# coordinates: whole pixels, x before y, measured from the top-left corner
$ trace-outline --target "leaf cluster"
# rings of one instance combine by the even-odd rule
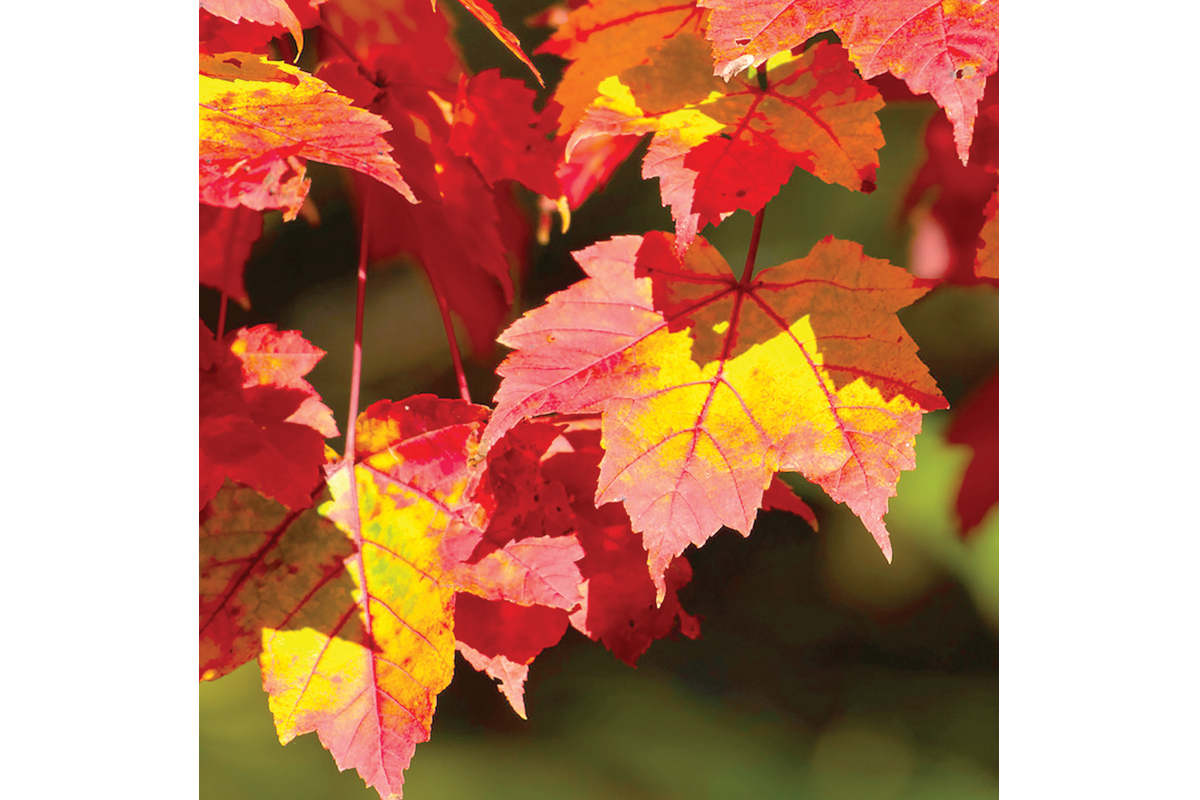
[[[594,0],[549,9],[528,23],[552,29],[534,55],[566,64],[553,87],[488,0],[461,1],[539,85],[468,67],[445,10],[410,0],[204,0],[200,12],[200,282],[222,293],[217,329],[200,324],[200,678],[212,681],[257,657],[280,741],[314,731],[341,769],[353,768],[384,797],[399,796],[416,745],[429,739],[438,696],[453,678],[456,656],[493,679],[518,716],[525,716],[524,685],[534,660],[573,628],[633,666],[657,638],[700,635],[701,621],[682,607],[679,592],[693,577],[686,553],[726,526],[749,537],[760,509],[789,510],[817,529],[817,515],[779,476],[790,472],[855,513],[889,562],[894,551],[884,517],[902,471],[912,469],[923,415],[949,406],[896,313],[947,283],[998,285],[998,3],[855,0]],[[294,226],[322,221],[310,161],[338,168],[360,234],[356,350],[343,452],[326,444],[340,435],[332,412],[306,377],[325,354],[302,334],[267,324],[224,331],[227,300],[251,307],[243,272],[271,214]],[[767,269],[755,263],[766,207],[798,170],[851,192],[874,192],[884,138],[877,114],[887,103],[932,101],[941,108],[927,131],[928,159],[908,189],[901,211],[919,225],[909,269],[869,256],[858,243],[829,237]],[[460,397],[422,394],[359,408],[363,309],[369,267],[407,262],[427,280],[447,334]],[[673,230],[614,236],[573,253],[585,276],[514,320],[532,251],[563,230],[635,151],[671,215]],[[995,377],[957,416],[949,438],[976,448],[958,503],[966,531],[995,503]],[[741,210],[756,217],[745,264],[731,266],[700,233]],[[455,324],[476,359],[507,346],[492,406],[473,403]]]

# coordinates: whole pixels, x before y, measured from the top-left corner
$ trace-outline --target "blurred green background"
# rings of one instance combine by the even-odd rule
[[[915,471],[904,473],[886,518],[896,551],[889,566],[858,519],[795,476],[789,480],[817,511],[820,533],[786,513],[763,513],[748,540],[726,530],[687,554],[696,577],[680,594],[685,609],[703,618],[701,640],[659,640],[632,670],[574,631],[534,662],[526,689],[528,722],[517,718],[491,682],[459,661],[454,683],[440,696],[431,741],[418,746],[404,786],[408,800],[647,798],[944,798],[960,800],[998,797],[998,508],[964,541],[957,535],[952,506],[970,449],[945,444],[942,435],[952,411],[926,415]],[[337,171],[310,164],[320,226],[271,216],[246,272],[252,310],[230,306],[227,329],[266,321],[300,331],[329,353],[309,378],[346,429],[357,239]],[[218,681],[199,685],[201,800],[377,798],[354,772],[340,773],[313,734],[280,747],[254,662]],[[885,139],[875,194],[867,196],[832,187],[799,171],[768,207],[757,264],[764,268],[802,255],[828,233],[862,243],[867,254],[907,266],[910,230],[898,214],[899,200],[924,157],[923,130],[936,107],[923,103],[891,103],[880,113]],[[403,268],[373,271],[368,281],[362,405],[428,390],[449,398],[458,395],[440,320],[423,276]],[[998,298],[994,288],[942,286],[900,315],[952,406],[996,367],[998,354]],[[673,229],[654,182],[640,179],[640,149],[602,191],[574,214],[571,229],[533,252],[516,314],[582,276],[568,253],[613,235]],[[459,27],[473,69],[500,67],[506,76],[527,80],[522,66],[471,19]],[[703,234],[736,266],[744,261],[752,218],[742,211]],[[467,366],[472,395],[480,403],[491,399],[502,349]],[[530,52],[547,35],[518,22],[545,4],[536,1],[497,7]],[[215,330],[219,295],[201,289],[201,317]],[[550,57],[534,57],[552,87],[562,63]]]

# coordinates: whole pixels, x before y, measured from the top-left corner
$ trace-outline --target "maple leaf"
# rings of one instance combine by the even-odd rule
[[[417,202],[380,136],[390,126],[374,114],[353,106],[322,81],[292,66],[250,53],[227,53],[218,57],[200,54],[200,200],[215,205],[230,207],[239,203],[256,209],[285,208],[285,220],[295,219],[307,190],[301,157],[352,169],[380,181],[413,202]],[[300,177],[280,184],[290,169]]]
[[[329,409],[323,405],[311,386],[301,378],[324,353],[293,332],[277,333],[269,326],[235,332],[218,344],[206,326],[200,322],[200,507],[209,502],[227,477],[250,486],[294,509],[307,507],[321,479],[320,468],[325,463],[324,438],[338,434]]]
[[[201,7],[199,11],[199,52],[213,55],[231,51],[268,53],[268,47],[278,34],[277,26],[257,23],[243,19],[236,23],[221,16],[215,15]]]
[[[558,641],[567,626],[568,611],[579,604],[582,578],[575,564],[584,554],[574,535],[517,538],[480,555],[478,549],[489,527],[489,509],[524,500],[496,498],[487,487],[487,461],[476,459],[478,436],[489,411],[467,403],[422,395],[395,403],[380,401],[363,412],[357,421],[354,464],[342,460],[326,469],[331,499],[317,508],[358,546],[344,562],[355,587],[351,602],[322,612],[336,623],[318,630],[264,630],[261,660],[266,689],[282,743],[314,729],[341,769],[352,767],[384,796],[399,795],[415,746],[428,739],[437,696],[451,681],[456,648],[476,667],[502,679],[501,689],[523,717],[521,682],[537,652]]]
[[[493,6],[486,0],[459,0],[460,4],[465,8],[490,31],[506,48],[520,59],[531,71],[541,86],[545,88],[545,83],[541,75],[528,56],[524,53],[516,36],[504,26]]]
[[[543,474],[543,456],[560,435],[562,426],[540,422],[518,424],[487,453],[486,461],[472,488],[472,498],[487,511],[488,523],[467,564],[461,566],[456,576],[460,588],[475,595],[460,595],[455,620],[459,651],[472,666],[494,678],[517,714],[525,718],[523,687],[530,663],[541,650],[557,642],[568,627],[568,613],[583,601],[582,588],[584,581],[577,563],[585,553],[574,533],[577,524],[564,488]]]
[[[456,647],[472,667],[499,681],[499,689],[519,716],[526,719],[523,691],[523,684],[528,675],[529,666],[540,652],[560,641],[568,626],[568,614],[565,610],[536,605],[525,606],[514,603],[482,600],[470,594],[459,594],[456,601],[455,620]]]
[[[261,237],[263,226],[262,214],[241,205],[225,208],[199,203],[199,282],[223,292],[247,309],[250,305],[243,279],[244,266],[250,254],[252,245]]]
[[[623,501],[635,531],[642,533],[659,600],[667,590],[663,576],[671,560],[690,544],[701,545],[724,524],[747,536],[775,471],[797,471],[860,517],[890,561],[891,548],[883,518],[901,470],[914,467],[913,441],[925,412],[947,406],[894,313],[928,291],[929,285],[884,261],[864,256],[859,245],[826,237],[807,256],[738,280],[716,250],[700,237],[681,260],[669,235],[653,232],[643,237],[617,237],[574,254],[589,277],[557,295],[506,329],[499,341],[516,349],[497,370],[504,377],[496,396],[497,408],[482,438],[485,448],[520,419],[548,413],[602,413],[603,455],[595,503]]]
[[[306,397],[297,410],[288,418],[289,422],[307,425],[328,438],[337,437],[339,433],[333,418],[332,410],[323,404],[315,390],[303,377],[311,371],[326,353],[310,343],[297,331],[277,331],[273,324],[264,324],[249,328],[241,328],[232,334],[229,350],[241,360],[244,388],[269,385],[303,391]]]
[[[261,663],[264,685],[281,743],[314,729],[341,769],[353,768],[383,796],[400,795],[404,774],[417,743],[428,740],[437,695],[451,681],[455,648],[453,625],[455,587],[445,576],[455,565],[455,557],[446,555],[446,539],[477,536],[476,506],[463,496],[469,480],[468,463],[486,408],[421,395],[395,404],[383,400],[364,411],[357,421],[354,463],[342,461],[330,469],[327,479],[332,498],[319,509],[358,545],[346,565],[355,586],[353,602],[337,611],[338,623],[330,630],[264,630]]]
[[[551,100],[536,116],[532,111],[536,95],[521,82],[501,77],[499,70],[488,70],[460,83],[453,110],[453,121],[449,141],[450,150],[461,156],[469,157],[489,184],[505,179],[516,180],[536,192],[555,199],[563,193],[556,171],[564,149],[563,141],[548,138],[554,131],[560,107]]]
[[[477,671],[485,674],[499,682],[499,689],[516,713],[523,719],[527,719],[524,701],[524,684],[528,677],[529,666],[515,661],[503,655],[488,656],[461,641],[456,641],[456,647],[470,665]]]
[[[971,161],[965,165],[958,158],[951,125],[943,115],[937,115],[930,119],[925,134],[926,159],[912,181],[902,202],[902,212],[908,213],[914,224],[911,270],[920,277],[939,278],[948,282],[971,284],[978,282],[974,269],[980,231],[984,221],[984,207],[998,187],[999,131],[998,74],[988,85],[979,109],[971,151]]]
[[[472,564],[462,566],[456,574],[456,584],[460,591],[467,591],[489,600],[506,601],[526,606],[537,605],[570,610],[582,601],[578,588],[582,579],[575,564],[585,553],[573,536],[554,537],[529,537],[509,543]]]
[[[561,192],[554,170],[562,147],[544,139],[550,124],[546,111],[534,112],[534,94],[518,83],[488,72],[467,81],[440,33],[445,29],[445,19],[426,8],[413,16],[430,24],[422,49],[431,59],[416,59],[411,50],[397,45],[371,47],[362,60],[376,81],[368,81],[356,65],[344,60],[328,63],[318,73],[340,92],[385,118],[393,127],[384,137],[403,162],[420,205],[412,206],[365,178],[355,181],[368,233],[368,257],[375,262],[409,255],[425,270],[436,290],[464,323],[476,355],[486,355],[493,349],[495,336],[508,315],[513,295],[512,270],[523,266],[519,257],[525,249],[520,235],[529,225],[514,205],[509,178],[521,180],[536,191]]]
[[[703,13],[693,2],[676,0],[598,0],[573,10],[563,24],[534,52],[555,54],[571,61],[555,90],[554,99],[564,107],[560,117],[560,132],[568,133],[583,116],[597,95],[597,89],[603,80],[636,65],[647,63],[651,54],[663,41],[684,30],[699,32]]]
[[[463,71],[462,57],[457,44],[450,35],[450,21],[430,0],[340,0],[322,6],[323,23],[338,36],[347,47],[360,57],[367,57],[373,48],[400,44],[413,63],[423,65],[430,73],[444,75],[451,79]]]
[[[326,0],[309,0],[307,5],[296,0],[296,4],[304,17],[303,21],[286,0],[200,0],[200,8],[220,17],[235,23],[243,19],[268,26],[283,26],[288,30],[296,44],[298,54],[302,49],[304,44],[303,27],[315,24],[318,19],[315,8]]]
[[[698,5],[712,9],[707,35],[713,44],[714,73],[727,79],[748,67],[759,65],[776,53],[794,48],[824,30],[834,30],[865,79],[887,71],[906,82],[914,94],[930,93],[953,124],[958,157],[967,164],[976,110],[987,78],[998,68],[998,0],[735,0],[698,0]]]
[[[556,172],[563,188],[563,193],[570,209],[578,209],[591,194],[604,186],[615,171],[636,148],[641,138],[635,135],[621,136],[598,134],[575,143],[569,161],[563,159]]]
[[[253,210],[282,209],[285,222],[295,219],[303,206],[311,181],[306,175],[306,167],[303,161],[295,156],[270,153],[261,156],[236,162],[222,161],[200,161],[200,202],[233,209],[240,205]]]
[[[762,506],[763,510],[783,510],[798,516],[805,520],[815,532],[818,528],[818,523],[815,515],[811,508],[803,500],[796,496],[790,487],[776,475],[773,479],[763,495]]]
[[[998,189],[988,202],[984,209],[984,224],[979,237],[980,246],[977,251],[975,260],[974,271],[977,277],[999,280],[999,261],[998,250],[999,246],[998,215]]]
[[[956,503],[960,534],[966,535],[981,522],[988,512],[999,500],[999,395],[997,370],[956,409],[955,416],[946,433],[946,440],[951,443],[969,445],[973,451],[973,456],[964,472]]]
[[[656,52],[651,63],[632,67],[599,86],[600,96],[570,138],[568,156],[576,143],[594,135],[655,134],[643,163],[643,177],[659,177],[664,207],[670,204],[676,225],[676,244],[682,253],[705,224],[717,223],[739,208],[756,214],[790,177],[795,166],[803,168],[828,183],[837,183],[852,190],[873,191],[879,151],[884,142],[875,112],[884,105],[877,91],[857,76],[841,49],[821,42],[797,57],[787,55],[771,60],[765,89],[755,79],[725,82],[708,74],[709,46],[696,34],[678,33]]]
[[[569,616],[571,625],[594,641],[599,641],[624,663],[633,667],[654,641],[677,631],[694,640],[700,633],[700,620],[684,611],[676,593],[692,579],[691,566],[682,555],[673,560],[665,573],[665,592],[661,603],[656,602],[656,589],[647,570],[647,553],[641,538],[633,530],[621,504],[608,504],[598,508],[593,502],[603,454],[598,426],[575,421],[545,458],[542,472],[557,485],[562,485],[569,493],[577,535],[587,555],[578,563],[585,580],[580,588],[583,595],[581,606]]]
[[[295,512],[247,487],[227,481],[200,513],[200,680],[212,680],[229,673],[261,652],[262,628],[330,630],[338,619],[328,611],[350,604],[353,584],[342,563],[354,550],[353,543],[328,520],[311,508]]]

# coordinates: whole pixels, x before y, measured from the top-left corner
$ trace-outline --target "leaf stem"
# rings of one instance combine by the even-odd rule
[[[364,198],[359,259],[357,278],[357,288],[354,343],[348,419],[344,460],[353,467],[356,443],[356,426],[360,393],[362,357],[362,343],[368,246],[368,220],[366,198]],[[355,482],[352,474],[351,479],[352,500],[356,503]]]
[[[436,299],[446,333],[453,363],[455,370],[461,398],[468,403],[472,403],[459,349],[448,306],[441,286],[433,271],[422,263],[423,268],[429,280]]]
[[[356,547],[355,564],[362,593],[359,603],[364,626],[368,636],[373,635],[373,626],[363,552],[364,538],[362,528],[362,516],[357,488],[356,449],[356,433],[361,377],[362,351],[362,337],[365,303],[366,272],[368,255],[368,195],[363,200],[361,237],[357,279],[357,289],[354,343],[349,410],[343,467],[349,470],[348,482],[349,505],[354,511],[351,524],[353,537]]]
[[[228,302],[228,294],[226,290],[222,288],[216,336],[216,339],[219,343],[223,337],[226,323],[226,314]]]
[[[745,265],[741,279],[741,283],[745,285],[749,283],[753,275],[756,257],[759,244],[765,211],[765,205],[757,214],[756,213]]]

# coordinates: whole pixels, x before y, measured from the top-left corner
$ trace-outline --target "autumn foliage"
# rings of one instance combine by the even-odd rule
[[[488,0],[461,2],[528,69],[528,82],[467,69],[444,10],[416,0],[202,0],[200,14],[200,282],[248,307],[243,270],[268,212],[317,221],[307,166],[312,160],[344,169],[361,235],[360,292],[370,265],[404,255],[427,276],[448,332],[457,318],[473,354],[507,347],[491,405],[472,403],[454,335],[449,336],[461,397],[415,396],[357,408],[359,372],[350,375],[353,425],[343,432],[306,376],[324,354],[298,331],[200,325],[200,679],[214,680],[257,657],[281,742],[314,730],[342,769],[352,768],[384,797],[399,796],[416,745],[429,739],[438,695],[453,679],[456,655],[493,679],[516,713],[525,717],[524,684],[534,659],[574,628],[632,666],[657,638],[702,632],[677,595],[693,574],[685,553],[725,527],[749,537],[760,509],[790,510],[816,528],[818,519],[778,475],[794,473],[852,511],[889,561],[893,553],[885,517],[902,471],[916,468],[914,445],[924,414],[949,406],[896,314],[945,282],[998,285],[998,2],[899,0],[581,0],[547,10],[537,21],[553,30],[536,52],[563,59],[562,79],[551,87]],[[852,192],[872,192],[884,139],[877,112],[900,93],[931,98],[941,109],[927,132],[929,159],[908,191],[903,212],[919,207],[950,245],[937,264],[898,265],[867,255],[859,244],[830,237],[776,265],[755,263],[765,208],[798,169]],[[640,174],[656,182],[675,229],[616,236],[573,253],[585,277],[518,317],[519,279],[536,238],[552,236],[645,140]],[[997,501],[995,377],[957,415],[949,437],[976,449],[958,503],[966,531]],[[700,233],[741,209],[756,216],[747,263],[730,265]],[[343,453],[325,444],[345,433]]]

